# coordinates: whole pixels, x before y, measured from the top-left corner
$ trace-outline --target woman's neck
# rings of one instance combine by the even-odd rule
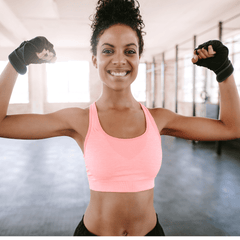
[[[97,101],[97,105],[103,109],[117,109],[134,108],[139,107],[139,105],[135,98],[134,98],[130,89],[128,89],[120,91],[116,91],[112,90],[108,91],[104,91],[104,88],[100,97]]]

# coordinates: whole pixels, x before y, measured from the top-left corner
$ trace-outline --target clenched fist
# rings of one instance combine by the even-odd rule
[[[224,45],[223,45],[221,41],[215,40],[211,40],[209,41],[204,43],[200,45],[195,49],[194,53],[194,57],[192,60],[193,63],[199,66],[202,66],[214,71],[217,76],[217,82],[221,82],[228,78],[233,72],[234,71],[233,66],[231,62],[228,58],[228,52],[229,54],[228,48]]]
[[[39,36],[35,38],[28,41],[25,41],[16,49],[8,56],[10,62],[17,72],[21,74],[25,74],[27,70],[27,65],[31,64],[48,63],[55,62],[56,60],[56,54],[53,48],[53,44],[52,44],[44,37]]]

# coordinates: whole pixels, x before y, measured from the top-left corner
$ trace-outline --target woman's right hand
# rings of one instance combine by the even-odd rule
[[[30,64],[49,63],[55,62],[56,60],[56,53],[53,47],[55,47],[44,37],[39,36],[35,38],[28,41],[24,41],[21,45],[10,54],[8,58],[10,62],[17,72],[21,74],[25,74],[27,70],[26,66]]]

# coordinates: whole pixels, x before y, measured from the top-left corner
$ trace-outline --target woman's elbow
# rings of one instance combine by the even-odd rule
[[[233,139],[239,139],[240,137],[240,126],[231,131],[231,136],[232,134]]]
[[[240,138],[240,125],[237,132],[237,138],[236,136],[237,139]]]

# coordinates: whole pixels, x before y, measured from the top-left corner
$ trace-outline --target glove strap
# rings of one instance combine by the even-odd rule
[[[8,57],[8,58],[10,62],[17,72],[21,74],[22,75],[23,75],[27,72],[27,68],[25,64],[26,63],[23,63],[22,59],[17,55],[17,51],[16,50],[12,52]]]
[[[217,76],[217,81],[219,82],[223,82],[225,80],[233,73],[234,69],[232,64],[230,60],[228,58],[227,61],[225,61],[223,65],[217,70],[215,72]]]

